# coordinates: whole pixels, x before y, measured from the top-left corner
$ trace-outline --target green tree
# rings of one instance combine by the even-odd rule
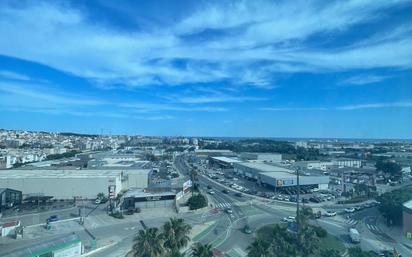
[[[189,242],[190,241],[189,234],[191,230],[191,226],[185,223],[183,219],[174,218],[170,218],[170,220],[163,225],[163,230],[164,246],[172,250],[178,250],[186,246]]]
[[[388,225],[400,225],[402,221],[402,207],[403,203],[411,199],[412,197],[412,188],[405,187],[399,190],[395,190],[391,192],[387,192],[379,196],[377,199],[380,203],[378,209],[381,213],[386,219]]]
[[[204,244],[198,243],[192,247],[193,252],[192,253],[192,257],[213,257],[212,245],[208,244]]]
[[[291,257],[297,256],[296,241],[295,237],[294,239],[294,234],[288,232],[286,227],[276,224],[272,230],[271,232],[270,251],[271,252],[272,252],[274,257],[282,257],[286,256]]]
[[[139,231],[135,239],[135,242],[133,248],[135,257],[161,257],[165,255],[164,241],[162,236],[158,229],[159,228],[147,228],[147,229]]]
[[[185,255],[178,250],[173,250],[166,256],[169,257],[185,257]]]
[[[340,255],[339,251],[332,249],[323,249],[325,250],[321,250],[319,257],[341,257],[341,253]]]
[[[188,199],[187,203],[190,209],[193,210],[205,207],[207,206],[207,201],[206,197],[199,193],[193,195]]]
[[[319,245],[319,240],[313,227],[308,226],[304,229],[299,230],[298,235],[297,233],[298,238],[298,242],[297,243],[299,251],[300,252],[302,257],[308,257],[318,249]]]
[[[97,194],[97,198],[99,199],[103,199],[105,196],[103,192],[101,192]]]
[[[398,179],[400,178],[402,174],[401,170],[402,170],[401,166],[395,162],[391,161],[383,161],[379,160],[375,165],[376,169],[379,171],[381,171],[387,174],[393,179]]]
[[[270,252],[270,244],[266,241],[259,238],[256,238],[254,242],[247,248],[248,252],[248,257],[270,257],[272,256]]]
[[[352,247],[354,248],[349,248],[348,252],[349,256],[350,257],[371,257],[371,256],[368,252],[362,251],[363,250],[359,247]]]

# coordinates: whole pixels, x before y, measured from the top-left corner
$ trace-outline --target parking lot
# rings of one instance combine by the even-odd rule
[[[269,186],[261,185],[251,178],[244,177],[237,174],[231,169],[210,168],[205,165],[198,165],[200,173],[220,183],[230,187],[235,190],[248,194],[257,196],[269,199],[290,202],[296,202],[298,190],[297,186],[293,186],[274,188]],[[333,202],[340,198],[340,191],[320,190],[312,186],[302,185],[300,188],[300,202],[306,203],[313,202],[311,203]]]

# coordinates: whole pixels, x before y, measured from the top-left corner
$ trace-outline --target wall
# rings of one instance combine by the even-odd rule
[[[76,196],[79,196],[89,198],[96,198],[96,195],[100,192],[107,194],[108,186],[112,184],[116,184],[116,193],[119,193],[121,189],[120,177],[113,178],[105,177],[91,177],[89,178],[36,178],[0,179],[0,187],[13,189],[22,191],[25,194],[38,194],[38,193],[50,196],[54,196],[55,199],[71,199]]]

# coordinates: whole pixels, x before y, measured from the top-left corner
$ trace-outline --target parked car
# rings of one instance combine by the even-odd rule
[[[345,211],[347,213],[351,213],[355,212],[355,208],[351,207],[350,208],[346,208]]]
[[[296,220],[297,219],[293,216],[289,216],[282,218],[282,221],[285,222],[295,222]]]
[[[251,234],[252,232],[252,231],[248,225],[245,225],[243,229],[243,232],[246,234]]]
[[[209,190],[208,192],[209,194],[214,195],[215,193],[213,190]]]
[[[56,215],[52,215],[46,219],[48,220],[46,221],[50,222],[54,222],[59,220],[58,216]]]
[[[308,200],[315,203],[319,203],[322,201],[318,198],[316,197],[312,197]]]
[[[336,216],[337,213],[334,211],[329,210],[325,212],[325,216],[330,217]]]

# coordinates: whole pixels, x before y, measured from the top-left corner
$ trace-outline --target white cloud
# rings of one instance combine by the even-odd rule
[[[56,91],[49,87],[45,87],[40,85],[34,85],[30,83],[13,82],[8,82],[0,81],[0,92],[3,92],[4,99],[1,104],[3,105],[10,104],[8,105],[43,106],[63,107],[66,106],[94,106],[107,104],[107,102],[97,99],[90,98],[86,98],[82,96],[74,94],[69,94]]]
[[[265,111],[302,111],[319,110],[328,110],[327,108],[321,107],[261,107],[263,108],[258,108],[258,110]]]
[[[333,35],[347,31],[354,25],[379,20],[387,8],[398,6],[407,1],[393,1],[355,0],[353,1],[337,1],[326,4],[322,1],[284,1],[280,2],[262,1],[247,1],[231,3],[229,7],[227,3],[209,4],[199,7],[199,11],[190,14],[168,27],[152,26],[139,31],[129,31],[121,30],[88,19],[85,13],[68,5],[60,5],[55,2],[44,2],[17,7],[2,3],[0,10],[0,30],[2,37],[0,44],[0,54],[43,64],[91,80],[102,86],[111,87],[121,85],[131,87],[188,84],[227,81],[231,84],[270,88],[274,87],[274,74],[280,73],[309,72],[320,72],[353,69],[365,69],[383,67],[412,68],[412,39],[407,26],[392,33],[382,33],[381,37],[374,35],[365,35],[365,39],[337,49],[324,50],[306,46],[305,40],[318,33]],[[199,42],[187,39],[207,30],[221,31],[220,36],[204,38]],[[182,61],[183,65],[175,65],[176,60]]]
[[[17,73],[12,71],[4,70],[0,70],[0,78],[6,79],[17,80],[27,81],[31,80],[31,78],[23,74]]]
[[[158,112],[166,111],[189,112],[224,112],[229,110],[228,108],[211,106],[194,107],[192,106],[180,106],[168,104],[156,103],[124,103],[117,105],[124,108],[128,108],[129,110],[137,113]]]
[[[399,107],[412,107],[412,102],[407,101],[405,102],[401,102],[381,103],[375,103],[361,104],[349,105],[337,107],[338,110],[349,110],[368,109],[388,108]]]
[[[344,80],[339,84],[344,85],[361,85],[377,83],[382,81],[388,78],[387,76],[383,76],[371,74],[366,74],[368,75],[359,75],[350,77]]]

